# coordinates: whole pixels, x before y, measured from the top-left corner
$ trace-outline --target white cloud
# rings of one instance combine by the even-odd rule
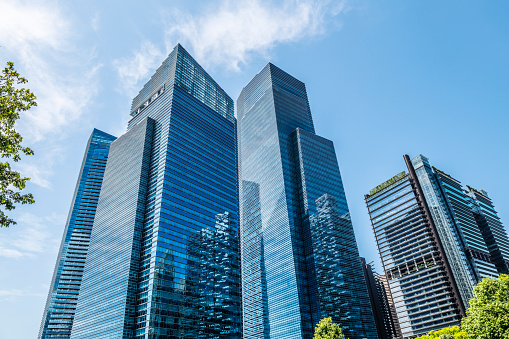
[[[81,50],[76,47],[76,42],[80,38],[74,35],[73,27],[63,11],[58,7],[57,3],[51,1],[45,2],[37,1],[29,2],[0,0],[0,8],[2,8],[2,20],[0,20],[0,41],[2,41],[2,49],[17,61],[15,67],[30,81],[27,85],[37,96],[38,106],[23,114],[19,128],[29,143],[42,140],[49,135],[61,135],[66,126],[79,119],[85,110],[86,104],[97,92],[97,79],[96,74],[99,66],[92,63],[93,55],[93,47],[86,50]]]
[[[236,71],[254,55],[265,55],[277,44],[295,42],[305,38],[316,37],[326,32],[330,19],[345,11],[345,0],[286,0],[282,2],[253,0],[239,1],[221,0],[208,5],[199,16],[177,10],[170,12],[163,12],[166,22],[165,36],[166,54],[170,53],[176,43],[181,42],[203,66],[225,66]],[[114,65],[120,78],[122,89],[130,96],[135,95],[141,84],[161,63],[165,55],[161,48],[146,39],[130,57],[115,60]]]
[[[315,37],[325,33],[330,19],[336,16],[345,10],[344,1],[308,0],[288,0],[281,2],[269,2],[257,0],[237,1],[224,0],[216,9],[207,11],[201,16],[195,16],[177,11],[172,14],[167,26],[166,32],[168,49],[179,41],[185,46],[190,46],[195,58],[205,66],[223,65],[234,70],[239,70],[240,65],[247,62],[253,55],[265,55],[278,44],[295,42],[305,38]]]
[[[54,49],[59,49],[69,27],[67,22],[61,16],[59,12],[51,8],[46,8],[40,5],[24,3],[19,1],[4,1],[0,1],[2,12],[2,19],[0,22],[0,30],[4,47],[9,47],[13,45],[36,45],[39,47],[42,45],[48,45]],[[21,54],[29,52],[26,47],[19,51]]]
[[[133,52],[132,56],[114,60],[113,64],[116,69],[120,79],[122,90],[126,91],[128,96],[134,96],[136,93],[138,83],[146,78],[156,67],[160,65],[163,60],[164,56],[163,52],[155,45],[146,39],[141,45],[140,49]]]
[[[61,239],[55,239],[50,232],[48,225],[64,224],[64,216],[54,215],[43,217],[39,217],[28,213],[24,213],[18,219],[15,231],[17,235],[10,238],[9,242],[0,240],[0,257],[16,258],[27,257],[32,257],[39,253],[50,252],[55,252]]]
[[[30,290],[10,289],[2,289],[4,290],[0,290],[0,298],[11,297],[35,296],[45,296],[45,294],[44,293],[40,293],[34,292]]]
[[[96,76],[97,71],[101,65],[97,65],[92,68],[87,68],[78,70],[79,74],[75,74],[75,77],[69,77],[68,74],[60,74],[56,73],[52,66],[42,62],[38,68],[34,63],[28,67],[28,76],[36,80],[29,82],[34,84],[34,86],[29,86],[37,96],[38,107],[27,112],[25,118],[21,120],[21,127],[29,131],[30,141],[39,141],[47,137],[49,134],[58,136],[63,133],[66,127],[70,124],[79,120],[82,116],[93,97],[97,95],[98,82]]]
[[[4,57],[15,62],[15,67],[29,82],[23,87],[28,87],[37,97],[38,106],[22,114],[17,127],[24,139],[24,144],[44,151],[44,157],[28,158],[18,165],[21,170],[22,175],[32,177],[32,182],[42,187],[49,187],[55,161],[47,161],[57,155],[50,153],[55,151],[55,144],[72,133],[73,128],[79,127],[78,122],[83,122],[83,116],[98,90],[98,71],[101,66],[95,61],[94,46],[78,47],[82,41],[83,36],[77,34],[78,29],[71,21],[69,13],[65,12],[55,0],[40,1],[34,0],[24,1],[0,0],[2,17],[0,21],[1,61],[5,65]],[[92,31],[98,24],[98,16],[90,19],[92,23],[87,26]]]
[[[21,289],[17,288],[13,289],[0,289],[0,299],[4,302],[19,302],[19,297],[44,297],[48,296],[46,291],[50,288],[43,288],[39,287],[40,292],[36,292],[32,286],[30,286],[25,289]]]
[[[100,25],[100,17],[99,12],[96,12],[92,18],[91,21],[91,26],[95,33],[99,33],[98,32],[101,26]]]
[[[28,253],[25,253],[15,249],[3,248],[0,244],[0,257],[15,258],[17,258],[25,256]]]
[[[17,171],[21,173],[21,176],[30,178],[30,183],[37,185],[44,188],[51,188],[51,183],[49,179],[52,174],[55,165],[64,161],[63,152],[64,154],[63,148],[59,145],[54,145],[56,143],[46,142],[43,147],[37,147],[34,149],[35,157],[26,157],[20,162],[12,164],[13,168]]]

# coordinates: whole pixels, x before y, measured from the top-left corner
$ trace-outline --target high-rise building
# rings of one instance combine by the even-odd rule
[[[78,296],[80,289],[85,261],[89,246],[90,236],[96,212],[98,201],[109,151],[110,145],[116,138],[94,128],[88,142],[78,179],[55,268],[39,333],[39,338],[69,338],[71,332]]]
[[[473,209],[474,217],[478,225],[490,254],[491,263],[493,263],[500,274],[509,274],[509,239],[499,218],[493,204],[486,191],[482,190],[477,190],[467,185],[469,198],[470,196]]]
[[[371,263],[366,263],[366,259],[361,257],[362,266],[364,275],[368,288],[369,297],[375,321],[378,337],[380,339],[397,339],[401,338],[401,333],[392,297],[386,276],[378,274],[374,269]]]
[[[403,338],[410,338],[445,327],[459,324],[471,297],[474,284],[487,276],[494,276],[505,272],[509,251],[509,240],[487,194],[472,189],[464,190],[460,182],[444,172],[431,166],[427,158],[420,155],[411,160],[405,155],[408,174],[403,172],[376,187],[365,197],[382,262],[394,302]]]
[[[455,281],[450,270],[433,221],[416,177],[402,172],[372,190],[366,199],[374,231],[384,270],[388,280],[403,338],[411,338],[447,326],[458,325],[464,310]]]
[[[240,262],[238,224],[238,187],[236,129],[232,100],[188,53],[178,44],[132,102],[131,115],[127,132],[112,142],[99,198],[72,329],[71,338],[241,338]]]
[[[465,255],[472,278],[476,283],[488,276],[498,276],[497,269],[492,259],[480,227],[476,220],[473,207],[476,205],[471,197],[464,189],[460,182],[452,177],[448,174],[432,166],[432,177],[434,177],[439,187],[439,194],[443,197],[445,209],[448,211],[447,215],[451,220],[461,248]]]
[[[243,338],[311,338],[316,324],[321,318],[329,316],[342,327],[346,336],[352,339],[377,337],[366,286],[333,143],[315,134],[305,84],[270,63],[242,90],[238,100],[238,127],[240,195],[243,313]]]

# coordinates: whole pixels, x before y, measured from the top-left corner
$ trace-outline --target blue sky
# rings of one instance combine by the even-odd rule
[[[334,141],[361,254],[380,265],[363,196],[372,188],[405,169],[402,155],[408,153],[411,157],[421,153],[429,157],[432,164],[471,186],[488,191],[505,225],[509,225],[508,135],[509,121],[509,3],[505,1],[351,1],[301,0],[266,1],[250,0],[239,2],[223,0],[203,1],[85,2],[0,0],[0,62],[3,66],[10,59],[29,80],[29,86],[38,97],[39,106],[27,113],[20,122],[19,130],[37,154],[20,162],[17,168],[33,179],[27,188],[35,194],[36,205],[18,207],[13,215],[18,219],[18,225],[0,231],[0,338],[34,338],[37,334],[58,250],[87,140],[94,127],[118,136],[125,130],[131,100],[176,43],[180,42],[235,100],[245,84],[269,61],[306,83],[317,134]]]

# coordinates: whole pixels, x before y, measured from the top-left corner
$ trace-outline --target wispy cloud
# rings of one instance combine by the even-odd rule
[[[64,224],[64,217],[59,215],[54,215],[43,217],[39,217],[28,213],[24,213],[17,219],[19,230],[18,235],[13,238],[8,242],[0,240],[0,257],[15,258],[28,257],[32,257],[39,253],[56,251],[60,239],[56,239],[51,236],[49,225]]]
[[[0,289],[0,299],[4,302],[19,302],[19,298],[28,297],[46,297],[48,288],[44,288],[43,286],[38,286],[38,292],[34,290],[34,287],[30,286],[24,289]]]
[[[0,41],[2,41],[2,49],[20,63],[16,66],[29,81],[28,86],[38,97],[38,107],[34,108],[25,114],[21,122],[21,128],[25,133],[27,139],[32,142],[40,141],[49,135],[61,135],[64,127],[80,118],[84,111],[87,103],[97,92],[97,70],[101,66],[93,63],[94,52],[92,47],[84,50],[77,47],[76,42],[80,37],[75,35],[73,26],[56,2],[26,1],[11,1],[0,0],[0,5],[2,9],[2,20],[0,20]]]
[[[34,80],[29,82],[34,83],[30,87],[38,97],[38,107],[28,112],[21,128],[28,130],[29,140],[36,142],[45,139],[48,135],[57,136],[64,134],[66,127],[80,119],[94,96],[96,96],[98,86],[97,71],[102,65],[96,65],[92,68],[82,67],[79,66],[70,72],[75,73],[75,77],[69,77],[69,74],[54,73],[53,65],[49,65],[44,62],[40,62],[37,71],[35,62],[28,67],[28,74]],[[71,69],[74,67],[62,67]]]
[[[213,10],[208,10],[200,16],[195,16],[179,11],[172,12],[166,28],[167,48],[178,42],[190,47],[197,59],[206,66],[222,65],[232,69],[237,70],[252,57],[256,55],[265,55],[278,44],[295,42],[307,38],[315,37],[325,33],[331,20],[345,10],[345,1],[309,0],[288,0],[281,2],[271,2],[257,0],[237,1],[231,1],[225,0]]]
[[[0,298],[11,297],[35,296],[45,296],[45,294],[43,293],[34,292],[30,290],[10,289],[2,289],[4,290],[0,290]]]
[[[42,147],[39,143],[34,150],[36,157],[27,157],[23,159],[23,161],[13,164],[14,169],[20,172],[22,176],[30,178],[30,182],[44,188],[51,188],[51,182],[49,179],[51,176],[55,165],[64,161],[62,146],[56,143],[46,142]]]
[[[48,188],[53,169],[46,160],[54,155],[49,154],[58,140],[70,134],[73,127],[77,127],[92,100],[96,96],[98,87],[98,70],[102,66],[95,61],[94,47],[83,45],[78,47],[81,38],[66,12],[60,7],[58,2],[52,0],[42,1],[31,0],[27,1],[0,0],[2,15],[0,22],[1,62],[5,64],[5,58],[15,61],[15,67],[30,81],[26,86],[36,94],[38,106],[23,114],[18,126],[19,131],[23,135],[25,144],[37,148],[44,149],[45,156],[31,159],[30,163],[19,165],[29,172],[28,176],[33,178],[32,183]],[[92,25],[96,20],[92,18]]]
[[[120,79],[121,87],[130,96],[135,95],[140,85],[161,63],[165,55],[170,52],[176,43],[182,43],[204,67],[222,66],[236,71],[251,58],[257,55],[267,56],[271,50],[279,44],[295,42],[303,39],[316,37],[326,33],[332,20],[346,9],[345,0],[286,0],[282,2],[253,0],[240,1],[218,0],[204,7],[202,13],[192,14],[179,10],[163,11],[165,19],[165,49],[147,40],[142,43],[140,48],[130,56],[113,61]]]
[[[25,256],[27,253],[22,252],[18,250],[10,248],[3,248],[0,244],[0,257],[15,258],[17,258]]]
[[[47,45],[54,49],[59,49],[69,27],[68,23],[55,8],[50,8],[42,6],[38,3],[30,3],[18,1],[9,1],[1,0],[1,5],[3,14],[0,23],[0,32],[4,47],[9,47],[14,45],[19,46],[23,45],[25,48],[19,51],[20,54],[24,54],[31,53],[27,45],[31,45],[35,48],[39,48],[43,45]]]
[[[91,26],[94,32],[97,34],[101,26],[100,19],[100,17],[99,12],[95,12],[95,13],[91,20]]]
[[[141,45],[139,50],[133,52],[132,56],[114,60],[113,64],[119,76],[120,80],[121,90],[126,91],[128,96],[132,96],[134,95],[140,81],[144,79],[162,62],[164,55],[162,51],[158,47],[146,39]]]

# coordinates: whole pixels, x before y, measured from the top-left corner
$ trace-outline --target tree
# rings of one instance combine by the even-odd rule
[[[436,331],[432,331],[425,335],[419,337],[416,339],[467,339],[467,333],[463,330],[459,329],[461,328],[457,326],[451,326],[453,327],[449,327]]]
[[[34,153],[30,148],[21,146],[22,136],[15,130],[14,125],[16,121],[20,118],[20,113],[27,110],[36,105],[36,97],[29,89],[21,88],[19,89],[14,86],[28,82],[16,71],[12,62],[8,62],[6,67],[2,72],[0,76],[0,156],[4,159],[10,158],[15,162],[21,161],[21,155],[33,155]],[[0,162],[0,205],[6,210],[14,210],[16,203],[27,204],[32,204],[34,201],[32,194],[21,194],[21,190],[25,188],[27,182],[31,178],[21,177],[20,173],[11,169],[10,162]],[[7,227],[12,224],[17,224],[5,214],[3,210],[0,210],[0,227]]]
[[[501,274],[498,279],[489,277],[484,279],[475,286],[473,292],[474,298],[470,299],[470,306],[467,311],[467,315],[462,321],[462,329],[468,333],[468,339],[509,339],[509,275]]]
[[[316,325],[315,330],[314,339],[344,339],[344,335],[341,329],[338,324],[332,322],[331,316],[323,319]]]

